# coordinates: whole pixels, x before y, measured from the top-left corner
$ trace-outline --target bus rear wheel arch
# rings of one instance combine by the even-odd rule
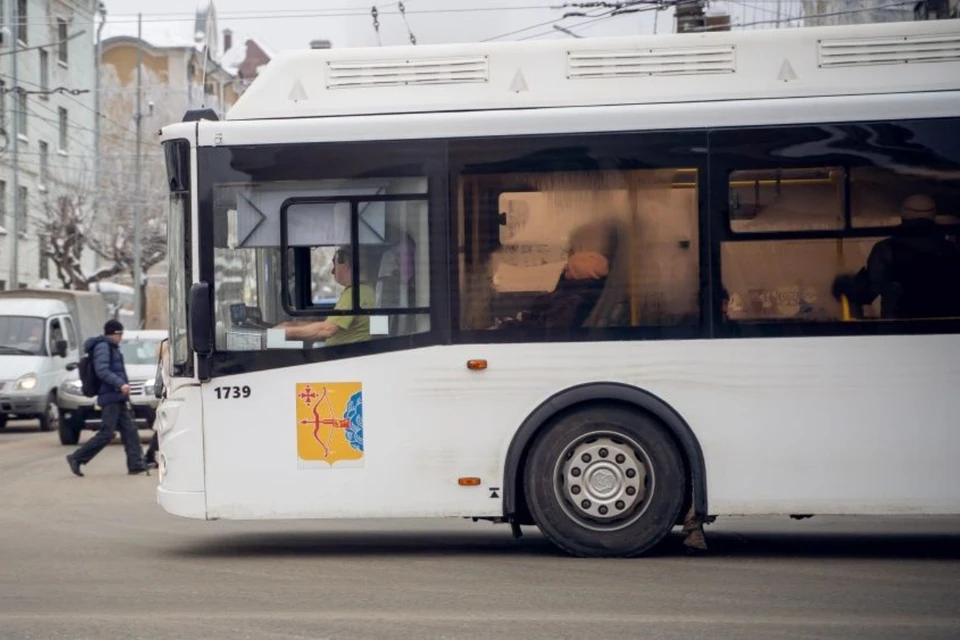
[[[519,525],[532,525],[534,521],[527,503],[524,485],[524,470],[533,444],[543,431],[552,427],[570,413],[590,408],[621,407],[641,414],[658,423],[671,438],[682,458],[687,488],[681,517],[676,524],[708,521],[706,470],[702,449],[692,429],[675,409],[658,396],[635,386],[613,382],[592,382],[574,386],[560,391],[547,399],[528,415],[512,439],[505,461],[503,485],[503,502],[504,518],[514,525],[515,535],[519,535]]]
[[[526,503],[535,523],[552,542],[566,551],[579,556],[635,556],[649,550],[669,532],[678,518],[686,493],[685,467],[680,454],[671,437],[658,422],[642,412],[615,405],[578,408],[567,413],[538,434],[531,446],[523,470],[523,484]]]

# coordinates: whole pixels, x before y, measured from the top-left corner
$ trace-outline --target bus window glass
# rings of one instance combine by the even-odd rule
[[[831,294],[832,284],[837,274],[855,272],[863,266],[878,238],[760,240],[723,243],[721,248],[722,282],[727,297],[725,320],[737,322],[797,321],[817,322],[838,321],[843,319],[840,303]],[[875,304],[865,311],[867,317],[879,318],[879,305]]]
[[[920,166],[897,166],[893,167],[855,167],[850,171],[851,191],[851,216],[853,228],[898,227],[905,217],[912,216],[909,198],[919,196],[930,199],[928,204],[933,207],[932,218],[937,225],[960,225],[960,170],[953,168],[942,169]]]
[[[843,169],[836,167],[794,169],[743,170],[731,172],[729,179],[729,213],[731,230],[738,233],[786,231],[807,231],[840,229],[843,225]]]
[[[175,193],[170,195],[170,213],[168,225],[168,250],[169,322],[169,333],[172,346],[172,364],[176,366],[186,365],[190,356],[188,339],[186,282],[190,275],[187,248],[188,238],[186,226],[187,222],[186,210],[189,193]]]
[[[698,323],[699,262],[697,170],[679,167],[666,169],[500,172],[460,176],[458,186],[462,329],[521,329],[552,334],[573,330],[609,327],[656,327],[690,325]]]
[[[425,178],[386,178],[218,185],[214,188],[215,230],[217,245],[214,251],[217,348],[223,351],[320,348],[429,331],[429,251]]]

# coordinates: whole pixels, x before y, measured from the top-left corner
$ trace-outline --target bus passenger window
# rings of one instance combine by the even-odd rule
[[[696,169],[629,170],[486,173],[476,166],[477,175],[463,173],[459,183],[461,329],[507,329],[554,335],[580,330],[613,327],[653,327],[691,325],[698,322],[699,263],[697,179]]]
[[[811,169],[788,169],[733,171],[729,178],[729,214],[731,230],[737,233],[787,231],[805,231],[839,229],[843,226],[843,170],[837,166]]]
[[[836,274],[859,268],[879,238],[848,238],[844,239],[796,239],[725,242],[721,247],[722,286],[728,292],[726,319],[735,322],[785,321],[838,321],[843,318],[840,303],[831,296],[831,284]]]
[[[893,168],[869,167],[744,171],[733,171],[730,176],[730,227],[733,232],[797,232],[780,238],[737,240],[735,235],[721,246],[722,286],[728,293],[722,317],[729,322],[879,320],[960,318],[960,247],[951,236],[960,220],[960,189],[955,171],[899,166]],[[842,182],[849,183],[849,214],[845,216]],[[822,237],[803,237],[806,232],[817,233]],[[850,233],[851,229],[870,229],[866,232]],[[821,236],[835,228],[829,239]]]

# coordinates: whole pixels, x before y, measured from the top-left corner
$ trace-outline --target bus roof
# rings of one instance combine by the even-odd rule
[[[403,113],[655,103],[893,93],[960,89],[960,31],[955,20],[937,20],[863,25],[521,42],[287,51],[275,57],[227,114],[227,120],[248,120]]]

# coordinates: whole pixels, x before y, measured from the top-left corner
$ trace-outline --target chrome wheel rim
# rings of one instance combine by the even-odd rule
[[[654,491],[654,475],[648,454],[635,440],[618,433],[599,431],[579,437],[565,448],[556,465],[554,476],[554,486],[557,497],[564,512],[581,526],[595,531],[615,531],[629,526],[642,516]]]

